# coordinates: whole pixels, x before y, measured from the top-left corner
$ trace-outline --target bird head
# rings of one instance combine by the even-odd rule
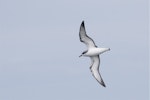
[[[84,51],[79,57],[81,57],[85,55],[88,51],[88,50]]]

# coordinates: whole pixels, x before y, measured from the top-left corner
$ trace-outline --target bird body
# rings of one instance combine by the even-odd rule
[[[101,54],[106,51],[111,50],[108,48],[93,48],[89,49],[86,53],[82,54],[82,56],[95,56]]]
[[[110,50],[110,48],[99,48],[97,47],[92,39],[93,38],[91,38],[87,35],[85,29],[84,22],[84,20],[81,24],[79,33],[80,41],[86,44],[88,48],[88,50],[84,51],[79,57],[83,56],[88,57],[92,58],[91,59],[92,65],[91,63],[90,69],[92,73],[92,74],[97,81],[103,86],[106,87],[106,86],[99,72],[99,68],[100,62],[99,54],[101,54],[105,52]]]

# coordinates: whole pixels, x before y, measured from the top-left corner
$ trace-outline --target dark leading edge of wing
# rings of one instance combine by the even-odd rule
[[[103,86],[106,87],[106,86],[103,80],[99,71],[100,60],[99,55],[98,56],[94,56],[90,57],[92,62],[92,64],[90,68],[92,73],[92,74],[97,81]]]
[[[88,48],[93,47],[97,47],[94,42],[86,33],[84,22],[83,20],[80,27],[79,35],[80,39],[81,42],[85,43],[88,47]]]

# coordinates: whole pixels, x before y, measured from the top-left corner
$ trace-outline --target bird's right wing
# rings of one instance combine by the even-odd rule
[[[86,44],[88,48],[97,47],[94,42],[86,33],[84,22],[83,20],[80,27],[79,35],[81,43],[82,42]]]
[[[90,57],[92,62],[92,64],[90,68],[92,73],[92,74],[97,81],[103,86],[106,87],[106,86],[99,72],[100,59],[98,54],[97,56],[94,56]]]

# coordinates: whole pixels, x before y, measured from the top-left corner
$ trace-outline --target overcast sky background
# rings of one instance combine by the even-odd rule
[[[91,0],[73,0],[75,1],[67,0],[0,0],[0,100],[148,100],[148,0]],[[94,39],[97,46],[102,47],[110,47],[111,51],[105,53],[100,56],[101,60],[100,71],[105,83],[107,87],[105,88],[98,84],[98,83],[93,77],[89,69],[91,63],[89,58],[84,58],[86,57],[79,58],[79,56],[87,47],[79,41],[79,28],[82,21],[84,19],[87,34]]]

